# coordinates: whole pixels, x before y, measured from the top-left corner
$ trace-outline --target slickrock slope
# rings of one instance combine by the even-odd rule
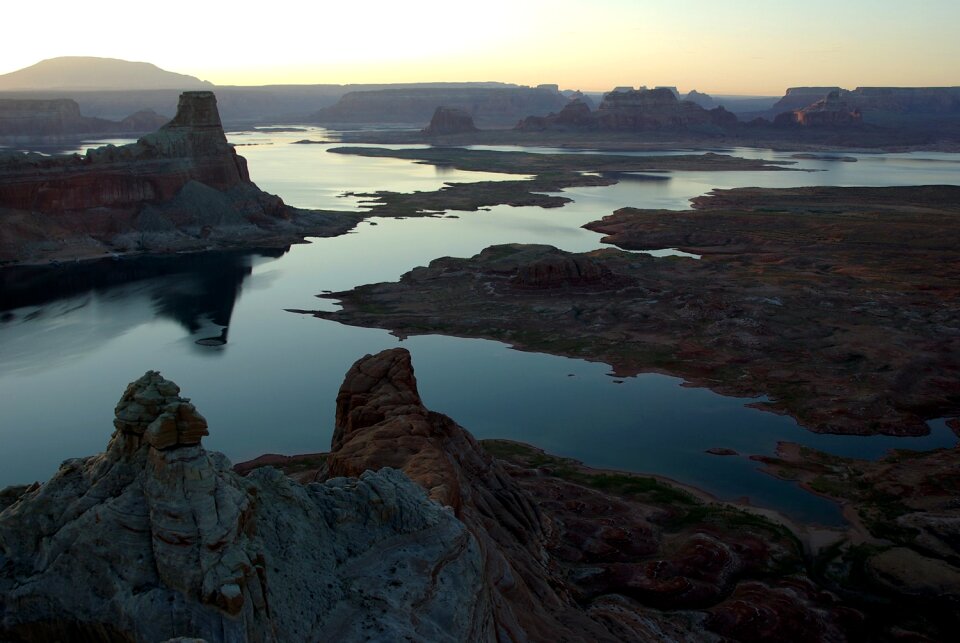
[[[325,296],[342,300],[343,310],[316,315],[357,326],[388,328],[399,336],[430,333],[496,339],[524,349],[608,362],[620,376],[652,371],[668,373],[728,395],[769,397],[756,406],[792,416],[810,430],[829,433],[915,435],[927,434],[926,420],[960,414],[960,309],[957,304],[960,263],[953,239],[960,231],[960,188],[949,186],[893,188],[723,189],[695,200],[696,209],[687,212],[623,209],[586,227],[608,235],[603,240],[631,250],[680,248],[703,258],[658,258],[613,249],[573,255],[548,246],[496,245],[469,259],[442,258],[407,273],[396,283],[375,284]]]
[[[472,436],[448,417],[425,409],[418,392],[409,353],[404,349],[394,349],[360,359],[348,373],[338,395],[336,426],[327,463],[329,476],[357,476],[367,469],[398,468],[426,489],[431,498],[451,508],[477,538],[484,556],[484,575],[492,593],[497,634],[500,640],[557,640],[610,638],[603,628],[579,611],[548,559],[543,544],[547,536],[543,517],[532,499],[518,488],[501,466],[481,449]]]
[[[16,641],[159,641],[178,636],[200,637],[208,641],[492,640],[495,636],[480,546],[463,524],[397,471],[387,470],[303,486],[270,469],[259,469],[244,479],[234,473],[224,455],[206,451],[200,443],[208,424],[173,383],[151,371],[128,387],[116,408],[115,431],[104,454],[65,462],[53,479],[38,488],[15,489],[4,495],[23,494],[0,513],[0,639]]]
[[[255,244],[288,244],[308,233],[323,236],[343,233],[356,223],[358,216],[298,210],[285,205],[280,198],[263,192],[250,181],[245,160],[228,144],[221,125],[214,95],[210,92],[185,92],[181,97],[176,117],[157,131],[130,145],[89,150],[85,156],[46,157],[34,154],[0,155],[0,262],[84,258],[111,252],[188,250]]]

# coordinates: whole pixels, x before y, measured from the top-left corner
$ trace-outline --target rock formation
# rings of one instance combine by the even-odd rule
[[[832,91],[824,98],[804,108],[781,114],[776,117],[774,124],[780,126],[798,125],[805,127],[848,127],[862,124],[862,116],[860,110],[852,107],[840,97],[840,91]]]
[[[324,234],[341,233],[353,225],[355,217],[310,213],[287,207],[278,197],[261,192],[250,180],[245,160],[228,144],[221,125],[214,95],[210,92],[183,92],[175,118],[158,130],[127,146],[90,149],[85,156],[46,157],[34,154],[14,154],[0,157],[0,262],[50,257],[59,258],[88,257],[108,251],[200,249],[218,245],[239,245],[283,238],[286,244],[298,239],[305,229]]]
[[[233,471],[225,457],[202,448],[208,424],[174,383],[151,371],[127,387],[115,410],[114,431],[104,454],[66,461],[49,482],[0,491],[0,641],[318,641],[322,640],[559,641],[887,640],[895,636],[934,637],[956,630],[958,573],[930,555],[955,560],[955,519],[923,514],[922,492],[907,494],[916,503],[899,520],[922,531],[886,551],[869,552],[865,578],[845,569],[864,564],[858,547],[827,547],[822,562],[839,561],[825,577],[810,571],[822,563],[805,563],[802,545],[790,531],[757,515],[701,499],[667,482],[639,475],[597,471],[518,443],[488,440],[484,448],[450,418],[423,407],[407,350],[394,348],[356,361],[337,395],[336,426],[330,455],[261,459],[287,468],[305,460],[321,465],[297,482],[271,467],[244,466],[245,478]],[[955,482],[941,475],[936,484],[938,508],[946,507]],[[939,470],[952,471],[955,452],[935,455]],[[891,590],[904,605],[893,609],[878,600]]]
[[[124,134],[150,132],[165,124],[168,119],[157,114],[151,110],[140,111],[118,122],[82,116],[78,103],[69,99],[34,100],[26,99],[0,99],[0,138],[7,141],[13,140],[52,137],[61,137],[82,134]]]
[[[15,490],[21,495],[0,514],[0,640],[51,640],[160,641],[179,636],[200,637],[207,641],[426,640],[495,640],[491,607],[480,546],[461,522],[400,473],[388,469],[303,487],[272,469],[261,469],[242,479],[222,455],[206,451],[200,443],[208,424],[176,387],[153,371],[130,385],[117,405],[114,433],[104,454],[65,462],[52,479],[41,487]]]
[[[470,133],[478,131],[474,123],[472,116],[467,112],[459,108],[439,106],[435,111],[428,126],[421,131],[428,136],[448,135],[455,134]]]

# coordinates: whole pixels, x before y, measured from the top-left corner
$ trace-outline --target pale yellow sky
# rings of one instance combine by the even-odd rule
[[[668,85],[714,93],[781,94],[786,87],[804,85],[960,85],[960,41],[955,32],[960,20],[960,2],[953,0],[886,1],[786,0],[490,0],[480,3],[422,0],[395,1],[367,0],[332,4],[286,0],[217,2],[169,0],[141,5],[128,0],[24,2],[16,0],[2,9],[7,28],[0,42],[0,73],[7,73],[52,57],[67,55],[101,56],[151,62],[171,71],[190,74],[220,84],[404,82],[494,80],[524,84],[557,83],[568,89],[606,90],[618,85]]]

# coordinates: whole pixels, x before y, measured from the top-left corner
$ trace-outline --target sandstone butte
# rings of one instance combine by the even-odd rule
[[[859,543],[840,540],[818,551],[783,527],[756,514],[708,501],[663,480],[593,471],[517,443],[486,442],[496,458],[450,418],[423,407],[408,351],[396,348],[362,358],[349,371],[336,399],[336,423],[331,453],[296,457],[267,457],[234,470],[224,456],[203,448],[208,423],[174,383],[151,371],[128,386],[116,408],[113,434],[104,453],[66,461],[49,482],[0,491],[0,639],[15,641],[160,641],[198,638],[207,641],[314,641],[405,640],[454,641],[660,641],[937,639],[957,622],[958,576],[952,507],[936,525],[940,554],[862,534]],[[901,563],[918,559],[937,572],[935,579],[907,575]],[[298,473],[290,476],[261,462],[270,460]]]
[[[132,144],[91,149],[84,155],[51,157],[17,153],[0,155],[0,263],[92,258],[112,253],[141,252],[166,252],[255,245],[277,247],[302,240],[305,235],[330,236],[346,232],[360,219],[357,215],[303,210],[286,206],[280,198],[261,191],[250,179],[245,161],[226,140],[213,92],[199,91],[182,93],[175,118],[166,125]]]
[[[422,130],[422,133],[428,135],[444,135],[470,133],[478,131],[470,113],[460,108],[439,106],[435,111],[428,126]]]

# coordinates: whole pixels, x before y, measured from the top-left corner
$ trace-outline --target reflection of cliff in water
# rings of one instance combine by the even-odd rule
[[[243,282],[251,273],[257,258],[277,258],[286,253],[286,249],[204,253],[144,257],[39,267],[13,267],[0,270],[0,307],[4,322],[20,321],[24,324],[45,318],[63,316],[94,299],[104,302],[129,300],[134,292],[148,298],[152,305],[152,316],[173,319],[183,326],[200,345],[222,345],[226,343],[228,326]],[[79,300],[64,309],[56,304],[72,299]]]

